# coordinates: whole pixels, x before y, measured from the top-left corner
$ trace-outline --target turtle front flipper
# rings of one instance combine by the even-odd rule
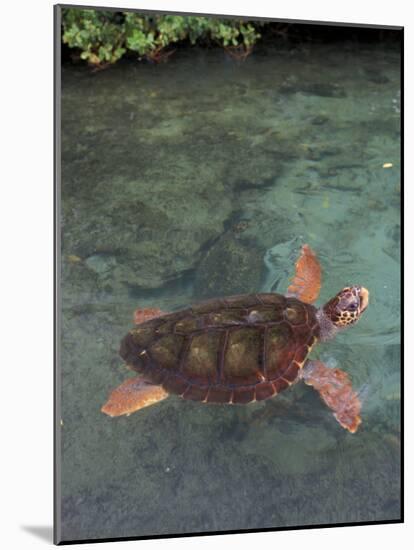
[[[321,397],[328,407],[332,410],[337,421],[346,429],[352,433],[356,432],[361,422],[360,414],[361,408],[361,403],[357,393],[353,390],[350,379],[347,374],[339,369],[333,369],[329,368],[320,361],[313,360],[306,363],[301,374],[306,384],[314,387],[319,393]]]
[[[112,391],[107,401],[100,411],[112,417],[124,415],[128,415],[141,409],[156,403],[166,398],[169,394],[160,386],[150,383],[141,376],[136,376],[125,381],[118,387]]]
[[[316,301],[319,295],[321,284],[322,273],[320,264],[315,254],[308,244],[302,246],[301,254],[296,263],[295,268],[295,275],[292,280],[291,284],[288,288],[288,295],[296,297],[302,301],[310,304]]]
[[[134,311],[133,320],[135,324],[140,324],[155,318],[167,314],[158,308],[138,308]]]

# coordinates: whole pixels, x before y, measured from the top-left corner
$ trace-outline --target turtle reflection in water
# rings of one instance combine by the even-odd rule
[[[330,340],[341,330],[356,323],[368,305],[368,291],[360,286],[346,287],[319,309],[312,305],[318,297],[321,284],[321,267],[309,245],[304,245],[296,265],[296,272],[286,296],[274,293],[240,295],[206,301],[187,309],[168,314],[156,309],[137,310],[135,319],[138,324],[122,340],[120,354],[130,369],[140,374],[127,380],[112,392],[101,411],[111,416],[128,415],[142,408],[156,403],[171,394],[202,403],[245,404],[273,397],[301,379],[316,389],[339,423],[352,433],[356,432],[360,423],[360,401],[346,373],[338,369],[330,369],[320,361],[306,359],[316,342]]]

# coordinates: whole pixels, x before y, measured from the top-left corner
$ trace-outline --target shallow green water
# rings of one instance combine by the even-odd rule
[[[265,47],[240,64],[226,58],[222,51],[181,50],[166,65],[155,66],[126,62],[92,75],[88,69],[65,66],[62,73],[62,294],[61,350],[62,532],[64,540],[387,520],[400,518],[400,312],[400,224],[399,51],[393,44],[342,44]],[[132,313],[137,306],[155,306],[169,312],[206,297],[272,289],[283,293],[301,244],[307,242],[317,251],[325,272],[320,304],[347,284],[362,284],[371,291],[371,305],[358,325],[313,351],[313,355],[347,371],[364,396],[363,423],[357,435],[346,434],[311,388],[299,384],[272,400],[243,407],[200,405],[173,397],[127,418],[110,419],[99,411],[110,390],[130,375],[118,355],[119,341],[131,326]]]

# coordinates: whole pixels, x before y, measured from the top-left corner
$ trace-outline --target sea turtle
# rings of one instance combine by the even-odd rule
[[[360,401],[346,373],[338,369],[329,368],[319,361],[306,359],[316,342],[332,339],[339,330],[356,323],[368,305],[369,292],[362,286],[347,286],[320,308],[312,305],[318,296],[321,284],[321,268],[315,254],[308,245],[304,245],[296,265],[296,273],[285,295],[274,293],[262,293],[233,296],[205,301],[186,309],[168,314],[156,309],[137,310],[135,320],[137,324],[122,340],[120,352],[128,367],[140,374],[127,380],[112,392],[101,411],[111,416],[126,415],[166,398],[169,394],[204,403],[245,404],[273,397],[300,379],[315,388],[341,425],[352,433],[356,432],[360,423]]]

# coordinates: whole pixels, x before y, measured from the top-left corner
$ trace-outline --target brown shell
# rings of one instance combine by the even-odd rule
[[[311,348],[319,336],[319,327],[315,308],[294,298],[272,293],[234,296],[203,302],[190,308],[156,318],[141,324],[132,329],[122,341],[120,353],[128,365],[154,383],[162,385],[168,392],[191,400],[222,403],[246,403],[271,397],[285,389],[294,382]]]

